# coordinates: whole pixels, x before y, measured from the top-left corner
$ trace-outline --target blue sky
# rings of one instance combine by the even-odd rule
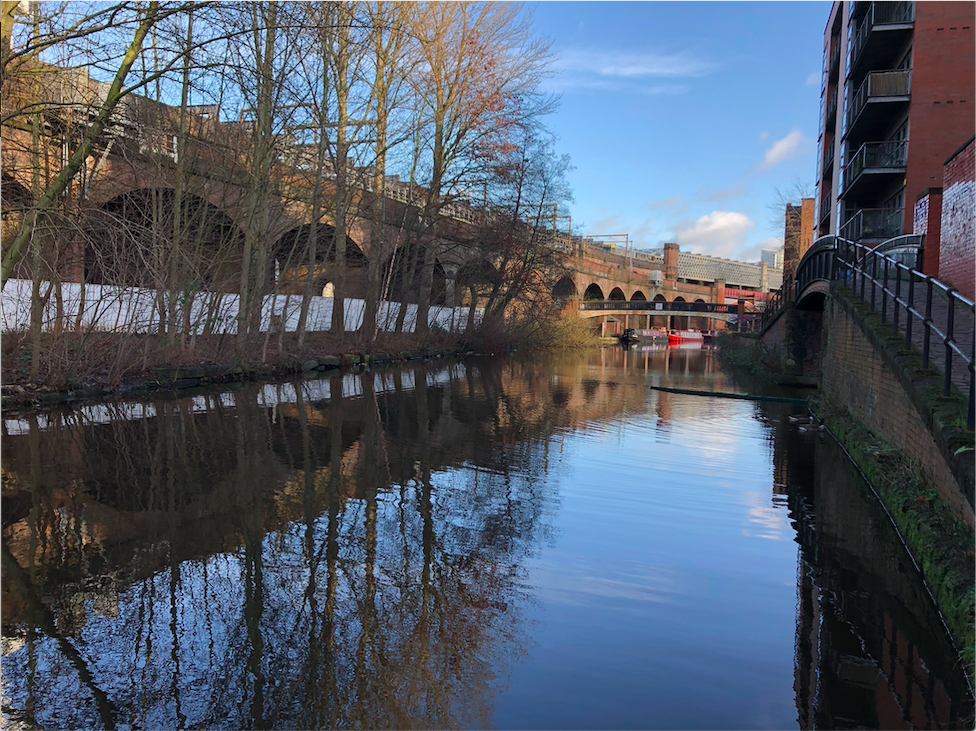
[[[570,154],[575,169],[569,176],[576,200],[572,207],[574,234],[581,228],[588,234],[628,233],[638,248],[656,248],[666,241],[677,241],[683,250],[754,262],[762,249],[782,246],[782,215],[775,224],[770,206],[777,201],[777,190],[789,192],[799,184],[813,190],[816,173],[816,145],[823,36],[831,5],[826,2],[530,2],[537,32],[553,41],[557,72],[547,83],[550,90],[561,95],[561,106],[546,122],[557,136],[556,152]]]

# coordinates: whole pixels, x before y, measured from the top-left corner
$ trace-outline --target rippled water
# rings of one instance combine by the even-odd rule
[[[972,727],[973,701],[938,617],[884,515],[831,442],[797,432],[785,418],[806,406],[666,392],[655,388],[775,395],[757,385],[738,383],[719,369],[710,350],[606,350],[538,360],[476,359],[315,381],[243,386],[231,391],[23,416],[5,414],[3,440],[2,709],[5,726],[84,727],[649,728]]]

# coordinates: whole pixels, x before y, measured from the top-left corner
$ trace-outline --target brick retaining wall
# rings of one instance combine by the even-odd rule
[[[941,448],[897,376],[891,370],[874,344],[837,298],[832,296],[825,302],[824,325],[827,336],[823,338],[824,347],[821,364],[821,389],[824,397],[833,402],[845,406],[858,421],[881,438],[894,446],[908,459],[919,466],[944,499],[970,526],[974,525],[973,508],[963,492]]]

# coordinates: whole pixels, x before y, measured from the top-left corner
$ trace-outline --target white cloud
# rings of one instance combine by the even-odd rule
[[[719,202],[748,195],[748,187],[741,178],[726,187],[709,192],[703,191],[700,195],[703,201],[712,202]]]
[[[746,237],[756,224],[746,215],[736,212],[715,211],[692,222],[687,222],[677,225],[675,239],[678,244],[693,252],[726,258],[731,258],[742,246]]]
[[[794,129],[785,137],[775,142],[766,152],[764,158],[758,169],[763,170],[774,167],[794,157],[808,141],[798,129]]]
[[[594,235],[618,233],[623,233],[627,231],[628,227],[626,221],[620,216],[605,209],[600,212],[604,216],[592,224],[592,226],[587,226],[587,235]]]
[[[747,262],[760,262],[762,250],[778,250],[783,248],[784,244],[784,239],[780,236],[775,236],[766,239],[753,246],[743,249],[737,253],[736,259]]]
[[[819,85],[821,79],[821,75],[817,72],[813,72],[807,79],[806,84],[810,86],[815,86]]]
[[[584,49],[569,49],[561,54],[555,65],[557,70],[593,74],[604,77],[624,78],[628,79],[652,77],[692,77],[701,76],[712,70],[713,65],[703,60],[692,57],[686,54],[630,53],[615,51],[603,51]]]
[[[762,131],[759,137],[761,141],[765,141],[769,136],[769,132],[767,131]]]

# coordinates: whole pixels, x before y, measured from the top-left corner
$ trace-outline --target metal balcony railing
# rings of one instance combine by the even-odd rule
[[[914,22],[914,2],[872,2],[865,14],[864,19],[856,32],[850,55],[849,73],[855,68],[870,34],[879,26],[908,24]]]
[[[829,173],[833,167],[835,157],[834,146],[832,142],[827,148],[825,152],[823,164],[823,177],[827,178]]]
[[[875,71],[868,74],[851,99],[847,117],[847,129],[849,130],[868,101],[873,98],[909,96],[911,87],[911,72],[907,70],[895,70],[893,71]]]
[[[907,141],[885,141],[887,142],[866,143],[861,146],[846,167],[844,173],[844,189],[849,189],[865,169],[889,170],[895,172],[906,168],[908,145]]]
[[[836,117],[838,98],[837,90],[835,89],[827,103],[825,117],[825,124],[829,126],[833,123]]]
[[[836,78],[839,67],[840,53],[840,43],[835,44],[830,56],[828,68],[828,78],[832,79]]]
[[[868,239],[888,239],[903,235],[904,208],[880,208],[878,209],[863,209],[854,214],[843,226],[840,233],[841,237],[856,242]]]

